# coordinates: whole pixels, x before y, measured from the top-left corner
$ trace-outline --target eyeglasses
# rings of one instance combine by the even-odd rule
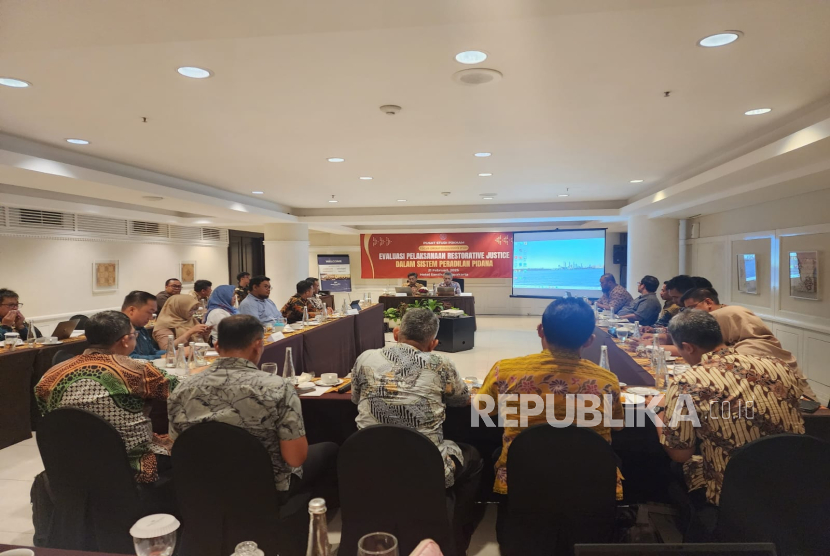
[[[23,306],[23,303],[3,303],[5,304],[0,304],[0,306],[6,306],[15,309],[19,307]]]
[[[129,336],[130,337],[137,337],[138,333],[137,331],[133,331],[133,332],[126,334],[125,337]]]

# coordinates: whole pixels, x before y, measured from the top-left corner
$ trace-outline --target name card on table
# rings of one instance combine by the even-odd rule
[[[395,293],[394,296],[397,297],[406,297],[410,295],[411,294],[405,293]]]
[[[360,312],[356,309],[348,309],[346,313],[346,315],[358,315],[359,313]]]
[[[462,296],[470,296],[474,295],[471,293],[463,292],[459,295]]]
[[[281,332],[274,332],[276,333],[272,333],[269,339],[273,342],[279,341],[285,337],[283,333]]]

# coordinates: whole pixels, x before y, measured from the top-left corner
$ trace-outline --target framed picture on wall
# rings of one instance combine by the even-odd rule
[[[738,291],[744,293],[749,294],[758,295],[757,289],[756,254],[737,254],[737,263]]]
[[[802,251],[798,252],[789,252],[790,297],[812,300],[819,300],[819,278],[818,251]]]
[[[195,282],[196,270],[196,261],[181,261],[180,266],[180,279],[183,285],[187,284],[190,285]]]
[[[119,260],[103,260],[101,261],[94,261],[92,267],[92,289],[93,293],[114,292],[118,290],[118,282]]]

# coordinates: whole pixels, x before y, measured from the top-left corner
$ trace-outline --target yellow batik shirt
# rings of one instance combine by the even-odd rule
[[[554,416],[558,421],[566,417],[566,395],[571,394],[595,394],[602,400],[598,410],[604,413],[605,407],[603,395],[610,394],[613,399],[612,415],[614,419],[623,419],[624,415],[620,397],[620,387],[616,375],[581,357],[577,352],[553,349],[528,356],[498,361],[488,374],[476,398],[477,407],[484,407],[483,401],[479,402],[479,396],[488,395],[497,402],[490,415],[498,413],[498,396],[504,394],[538,394],[545,400],[546,394],[554,394]],[[496,464],[496,476],[493,491],[502,494],[507,494],[507,462],[509,446],[524,428],[519,426],[504,428],[502,452]],[[527,416],[527,427],[547,423],[545,410],[539,414]],[[611,439],[611,430],[602,423],[593,429],[610,443]],[[511,418],[520,421],[521,412],[518,400],[507,402],[507,406],[517,408]],[[618,474],[617,498],[621,500],[622,494],[619,471]]]

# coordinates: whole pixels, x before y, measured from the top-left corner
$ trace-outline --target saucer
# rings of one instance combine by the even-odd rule
[[[342,384],[343,380],[339,380],[336,382],[332,382],[330,383],[321,381],[317,381],[316,385],[319,386],[334,387],[339,385]]]

